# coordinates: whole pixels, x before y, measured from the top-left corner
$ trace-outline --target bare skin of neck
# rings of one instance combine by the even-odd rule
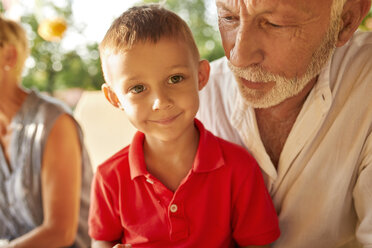
[[[12,131],[10,127],[11,121],[15,115],[19,110],[28,94],[28,93],[14,83],[14,87],[6,87],[5,85],[0,94],[0,99],[2,99],[0,102],[0,144],[5,154],[6,159],[9,165],[9,157],[10,153],[9,148],[9,144]]]
[[[267,153],[270,157],[272,162],[277,169],[279,161],[282,150],[290,132],[295,122],[297,117],[300,112],[305,101],[309,93],[315,84],[318,78],[313,78],[298,95],[294,96],[275,106],[269,108],[255,109],[256,118],[261,138]]]
[[[192,167],[197,150],[199,139],[199,133],[195,126],[193,125],[180,137],[175,140],[165,142],[145,137],[144,148],[145,159],[148,171],[165,185],[169,189],[174,192],[179,186],[181,182],[189,172]]]

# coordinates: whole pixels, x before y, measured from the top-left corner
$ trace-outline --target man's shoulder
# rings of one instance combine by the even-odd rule
[[[230,140],[237,140],[238,135],[236,133],[230,122],[230,117],[232,116],[234,108],[239,93],[238,86],[233,74],[229,68],[227,62],[227,58],[223,57],[211,63],[211,75],[206,87],[204,87],[200,93],[200,107],[197,116],[203,123],[208,130],[217,135]]]
[[[233,78],[233,74],[229,68],[228,65],[228,61],[226,57],[223,57],[213,61],[210,63],[211,67],[210,75],[210,79],[207,86],[220,87],[220,89],[224,85],[228,83],[230,83]]]
[[[216,100],[221,100],[221,98],[225,98],[235,91],[237,86],[234,76],[228,66],[227,59],[226,57],[223,57],[211,62],[210,76],[207,84],[200,93],[200,97],[203,99],[216,98]]]
[[[345,45],[341,47],[336,49],[333,60],[333,64],[336,65],[336,68],[344,68],[346,72],[354,68],[349,66],[357,64],[359,68],[363,68],[367,66],[372,66],[372,60],[370,59],[372,55],[372,32],[365,32],[357,31],[353,36]],[[335,67],[332,68],[335,69]]]
[[[349,41],[348,45],[351,46],[372,46],[372,32],[358,31],[357,30],[350,41]]]
[[[228,61],[226,57],[222,57],[213,61],[210,63],[211,67],[211,73],[212,75],[217,74],[231,73],[230,72],[227,62]]]
[[[361,95],[366,94],[371,92],[366,89],[372,89],[371,79],[372,81],[372,32],[361,32],[357,31],[354,35],[343,47],[337,48],[332,60],[330,75],[331,77],[331,88],[335,91],[340,89],[349,88],[355,90],[359,89]],[[364,87],[366,88],[362,91],[360,90]]]

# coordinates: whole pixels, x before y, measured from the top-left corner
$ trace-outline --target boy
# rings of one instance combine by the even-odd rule
[[[204,87],[209,78],[209,62],[201,60],[190,30],[182,19],[173,13],[157,5],[148,5],[131,8],[114,21],[100,45],[100,54],[106,83],[102,87],[105,96],[111,104],[123,110],[132,124],[139,130],[135,136],[131,145],[120,151],[98,167],[92,187],[90,217],[90,235],[93,239],[93,247],[128,247],[117,243],[141,247],[227,247],[257,245],[266,245],[277,239],[279,235],[278,223],[275,211],[256,162],[244,149],[216,137],[206,130],[200,122],[194,118],[199,106],[198,91]]]

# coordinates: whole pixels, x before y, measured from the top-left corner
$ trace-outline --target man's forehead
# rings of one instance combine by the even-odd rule
[[[284,9],[288,11],[300,11],[306,13],[311,10],[311,5],[313,6],[318,4],[321,5],[325,2],[331,1],[333,0],[313,0],[309,2],[308,0],[216,0],[216,4],[219,9],[223,9],[228,10],[232,12],[238,12],[241,4],[244,4],[248,11],[254,11],[254,12],[262,10],[263,11],[268,11],[276,9]]]

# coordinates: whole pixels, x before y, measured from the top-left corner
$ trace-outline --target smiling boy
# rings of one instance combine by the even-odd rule
[[[131,8],[114,21],[100,45],[100,53],[106,82],[102,87],[105,96],[111,104],[123,110],[132,124],[138,129],[131,145],[118,152],[97,169],[92,188],[89,224],[94,247],[112,247],[120,243],[129,244],[135,247],[233,247],[237,244],[241,247],[252,247],[270,244],[279,237],[278,220],[258,166],[253,157],[240,147],[213,136],[195,117],[199,107],[198,93],[207,83],[209,76],[209,63],[205,60],[200,60],[198,51],[190,30],[182,19],[173,13],[157,5],[146,5]]]

